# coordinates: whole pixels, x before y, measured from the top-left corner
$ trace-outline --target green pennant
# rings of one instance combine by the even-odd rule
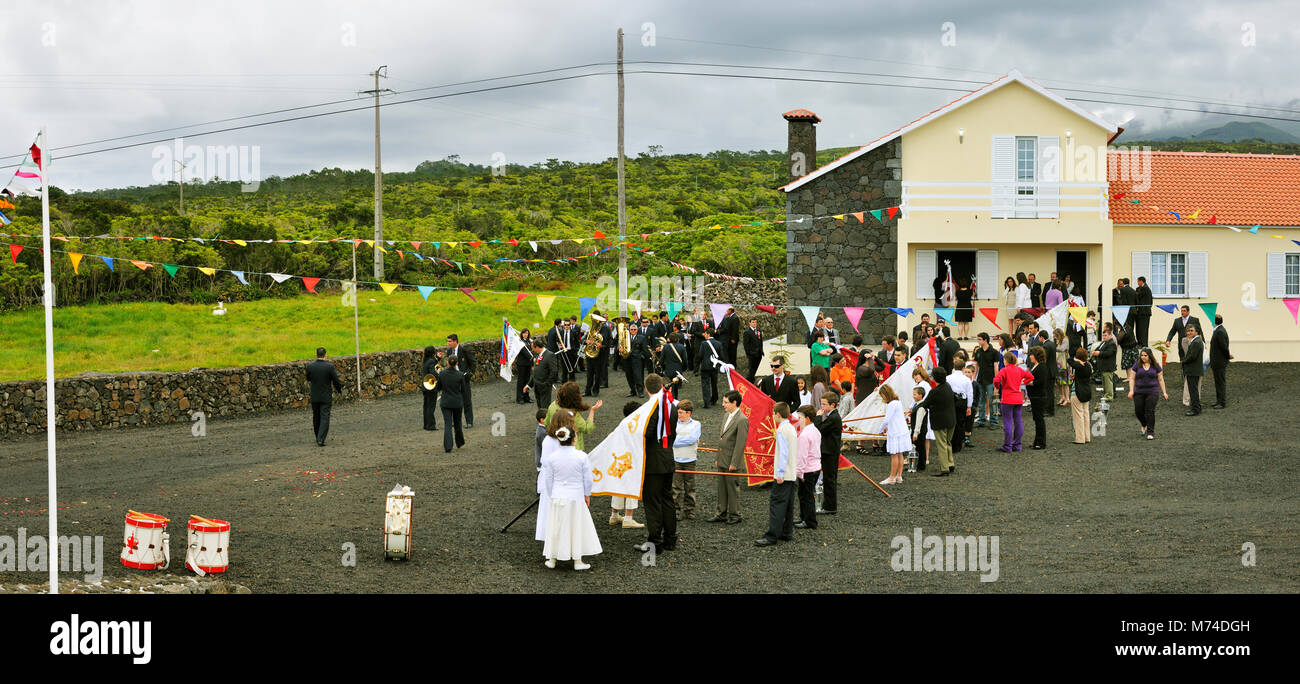
[[[869,212],[878,222],[881,222],[882,210],[873,210]]]
[[[171,264],[163,264],[164,269],[170,277],[174,278],[178,270],[178,266]]]
[[[463,274],[463,266],[462,262],[458,261],[454,262],[461,273]]]

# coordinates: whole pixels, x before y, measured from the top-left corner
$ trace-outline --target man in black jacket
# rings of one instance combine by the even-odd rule
[[[585,394],[598,396],[600,388],[607,386],[608,358],[612,333],[607,321],[592,325],[595,332],[601,336],[602,340],[596,357],[587,359],[586,372],[587,376]],[[583,355],[585,356],[585,339]]]
[[[747,357],[748,365],[746,379],[752,383],[756,381],[756,373],[763,356],[763,348],[762,335],[757,326],[757,319],[750,319],[748,327],[744,330],[742,335],[744,348]]]
[[[714,359],[725,362],[725,350],[722,344],[712,336],[712,329],[707,329],[702,332],[702,340],[699,351],[698,359],[699,365],[697,369],[700,378],[703,408],[708,408],[719,401],[717,380],[719,371]]]
[[[1102,344],[1090,354],[1095,360],[1097,370],[1102,374],[1104,390],[1104,399],[1108,404],[1114,401],[1114,372],[1116,368],[1116,356],[1118,348],[1113,336],[1113,329],[1111,323],[1105,323],[1102,335]]]
[[[449,347],[448,354],[451,359],[451,365],[463,374],[463,391],[462,395],[464,423],[465,428],[472,428],[474,417],[471,390],[471,378],[475,367],[472,353],[460,347],[457,334],[452,334],[447,337]]]
[[[950,328],[944,325],[940,330],[942,342],[939,343],[939,364],[949,373],[953,373],[953,358],[955,353],[960,350],[960,343],[951,338]]]
[[[837,409],[841,395],[832,390],[827,390],[821,395],[817,416],[812,423],[821,434],[821,469],[823,485],[823,500],[821,509],[816,510],[816,515],[835,515],[838,509],[837,485],[839,466],[839,459],[842,442],[842,419]]]
[[[740,325],[739,318],[735,311],[734,307],[729,307],[722,321],[718,327],[718,340],[722,345],[726,353],[726,361],[734,366],[737,360],[737,351],[740,335]]]
[[[329,429],[330,413],[334,392],[342,392],[343,387],[333,364],[325,360],[326,350],[323,346],[316,350],[316,361],[306,365],[306,376],[310,384],[310,401],[313,411],[313,433],[319,446],[323,447]]]
[[[1149,325],[1152,312],[1153,294],[1144,276],[1138,276],[1138,286],[1135,291],[1135,305],[1130,314],[1134,319],[1135,330],[1138,342],[1141,347],[1148,347]]]
[[[433,390],[425,389],[422,383],[421,388],[423,403],[423,418],[424,424],[423,429],[431,431],[437,430],[436,418],[437,410],[438,391],[436,383]],[[428,345],[424,350],[421,377],[432,375],[436,378],[438,361],[436,347]]]
[[[947,372],[941,367],[935,367],[932,378],[938,385],[927,394],[924,400],[916,406],[926,408],[931,428],[935,434],[934,451],[938,461],[938,470],[931,474],[936,477],[945,476],[955,471],[951,444],[954,429],[956,425],[955,396],[951,386],[946,382]]]
[[[799,406],[800,401],[796,378],[788,372],[784,357],[774,356],[770,365],[773,374],[762,379],[758,388],[775,402],[784,402],[793,407]]]
[[[1030,289],[1032,308],[1043,308],[1043,296],[1042,284],[1036,281],[1036,275],[1030,272],[1027,277],[1027,283]]]
[[[678,378],[683,377],[683,372],[687,370],[686,363],[687,355],[684,347],[680,342],[680,335],[676,332],[669,332],[668,337],[668,342],[656,351],[661,360],[664,370],[663,379],[670,385],[675,396],[680,396],[681,382]]]
[[[1198,327],[1194,325],[1187,325],[1186,330],[1186,336],[1189,342],[1180,360],[1190,398],[1189,409],[1184,415],[1195,416],[1200,414],[1202,409],[1200,401],[1200,386],[1204,371],[1203,361],[1204,351],[1204,342],[1200,336]]]
[[[1234,358],[1229,349],[1229,337],[1223,325],[1223,319],[1221,315],[1215,315],[1215,327],[1212,334],[1210,346],[1210,367],[1212,371],[1215,385],[1216,401],[1212,408],[1219,409],[1226,409],[1226,371],[1229,361]]]
[[[641,388],[644,382],[643,370],[648,352],[646,346],[645,335],[641,334],[638,326],[634,324],[629,327],[630,345],[630,354],[622,361],[630,391],[628,397],[639,398]]]
[[[646,517],[647,543],[653,545],[656,552],[675,550],[678,539],[676,520],[676,510],[672,494],[672,481],[676,468],[673,455],[673,445],[676,435],[677,417],[676,402],[669,402],[665,412],[662,397],[647,420],[644,430],[645,465],[642,496],[646,506]],[[646,376],[644,382],[645,393],[651,396],[661,391],[663,382],[661,377],[653,373]],[[666,447],[660,432],[661,425],[666,425],[667,430]],[[638,550],[649,551],[645,545],[637,545]]]
[[[1046,348],[1042,345],[1030,348],[1029,369],[1033,377],[1033,382],[1028,389],[1030,393],[1032,418],[1035,426],[1035,431],[1033,441],[1033,449],[1040,450],[1046,448],[1046,427],[1045,418],[1047,405],[1052,404],[1052,387],[1046,359]]]
[[[1056,386],[1057,374],[1057,346],[1045,330],[1038,332],[1038,341],[1044,350],[1045,356],[1044,366],[1046,370],[1047,380],[1044,386],[1048,388],[1044,410],[1047,416],[1055,416],[1056,402],[1051,389]]]
[[[557,363],[556,353],[546,348],[541,338],[533,338],[532,345],[536,360],[530,379],[531,390],[538,407],[544,410],[550,406],[553,387],[558,380],[559,373]]]
[[[1184,304],[1180,309],[1180,316],[1175,319],[1167,336],[1166,342],[1177,340],[1180,360],[1185,353],[1190,340],[1186,333],[1186,329],[1190,326],[1195,326],[1198,331],[1202,329],[1201,323],[1197,317],[1190,315],[1190,308]],[[1187,385],[1187,381],[1184,377],[1182,400],[1183,406],[1190,406],[1190,395]]]
[[[454,363],[439,373],[438,384],[440,395],[440,405],[444,420],[444,450],[448,453],[452,452],[453,440],[456,448],[464,447],[465,441],[462,430],[462,411],[467,406],[468,388],[467,376],[458,369]],[[451,349],[447,354],[452,355],[455,350]]]

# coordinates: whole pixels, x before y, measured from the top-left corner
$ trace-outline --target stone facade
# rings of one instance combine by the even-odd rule
[[[58,429],[80,431],[190,422],[194,413],[201,410],[208,418],[231,416],[307,406],[309,388],[305,376],[306,360],[276,364],[224,369],[198,369],[182,372],[152,372],[109,374],[87,374],[55,380]],[[361,394],[368,398],[418,390],[423,350],[402,350],[361,355]],[[46,420],[44,380],[0,383],[0,436],[44,433]],[[481,383],[498,377],[500,341],[493,339],[462,343],[461,347],[473,354],[475,367],[472,379]],[[335,401],[356,400],[356,356],[331,357],[345,389]]]
[[[823,313],[833,317],[842,342],[850,341],[855,334],[844,313],[842,306],[881,307],[897,306],[897,215],[892,220],[882,213],[883,224],[866,214],[864,224],[852,217],[794,222],[798,218],[856,212],[898,206],[901,201],[901,139],[897,138],[787,194],[787,300],[790,305],[821,305]],[[859,328],[866,344],[876,344],[884,336],[900,329],[897,315],[883,308],[864,312]],[[792,339],[804,340],[808,329],[801,314],[793,311],[785,323]]]
[[[799,318],[798,312],[790,313],[788,309],[779,308],[782,302],[786,301],[786,286],[783,282],[759,280],[750,283],[720,280],[711,280],[705,284],[705,299],[710,302],[727,303],[733,306],[741,320],[742,328],[747,326],[749,318],[757,318],[759,329],[767,339],[786,334],[787,321],[790,317]],[[775,315],[758,310],[754,307],[759,304],[778,305]],[[706,311],[708,307],[701,307]]]

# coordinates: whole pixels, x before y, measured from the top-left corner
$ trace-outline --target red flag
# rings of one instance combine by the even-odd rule
[[[898,213],[899,207],[888,207],[887,210],[888,217],[892,219]]]
[[[773,412],[774,401],[733,368],[728,369],[733,386],[741,395],[740,409],[749,421],[745,450],[746,471],[749,475],[747,482],[751,487],[772,479],[774,464],[776,422]]]
[[[314,293],[316,292],[315,288],[321,278],[315,277],[303,277],[302,280],[304,285],[309,292]]]
[[[864,212],[852,212],[850,215],[854,216],[860,223],[865,223]]]
[[[936,337],[930,337],[927,341],[927,346],[929,353],[932,368],[938,365],[937,348]]]
[[[421,241],[414,241],[410,244],[418,251],[422,243]]]
[[[33,143],[29,149],[34,163],[43,170],[41,154],[41,150],[37,144]]]
[[[605,234],[598,230],[596,232],[595,230],[593,237],[596,239],[605,239]]]
[[[10,247],[12,260],[15,265],[17,257],[25,247],[15,244],[11,244]]]
[[[481,246],[481,241],[471,241],[467,243],[465,243],[471,246],[476,248]]]
[[[509,244],[513,246],[517,246],[519,244],[517,239],[512,238],[506,242]]]
[[[855,465],[851,462],[841,453],[839,455],[838,470],[854,469]]]
[[[774,315],[776,313],[774,305],[757,305],[755,308],[758,310]]]
[[[997,316],[999,312],[998,308],[994,307],[992,308],[981,308],[978,310],[996,326],[1000,331],[1001,329],[997,321]]]
[[[460,288],[460,291],[470,298],[473,302],[477,303],[477,300],[470,294],[475,290],[472,288]]]
[[[517,304],[527,297],[532,295],[526,293],[522,293],[522,292],[517,294],[516,303]]]
[[[1217,215],[1212,215],[1209,220],[1208,224],[1217,224]]]
[[[849,368],[857,368],[859,356],[859,351],[846,348],[840,348],[839,353],[849,361]]]
[[[1127,193],[1122,192],[1117,194],[1112,198],[1119,200],[1117,199],[1122,199],[1126,194]]]

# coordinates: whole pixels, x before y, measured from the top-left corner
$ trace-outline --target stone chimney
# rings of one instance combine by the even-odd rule
[[[817,169],[816,156],[816,126],[821,120],[815,113],[806,109],[794,109],[783,114],[783,118],[788,121],[788,142],[786,162],[790,181],[795,180]]]

